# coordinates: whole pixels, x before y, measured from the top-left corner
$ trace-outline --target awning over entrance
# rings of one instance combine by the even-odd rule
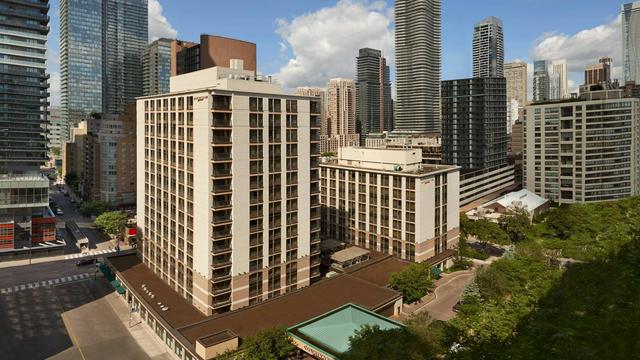
[[[384,330],[403,327],[403,325],[388,318],[353,304],[346,304],[327,313],[289,328],[288,332],[298,348],[318,359],[329,360],[339,359],[340,355],[349,350],[349,338],[364,325],[377,326]]]

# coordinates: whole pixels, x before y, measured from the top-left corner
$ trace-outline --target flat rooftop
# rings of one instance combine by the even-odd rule
[[[197,340],[208,343],[224,341],[225,334],[231,338],[236,335],[242,338],[254,335],[263,330],[276,326],[290,327],[328,312],[349,303],[357,305],[371,311],[382,309],[396,302],[402,295],[396,291],[348,274],[341,274],[328,279],[324,279],[314,284],[255,305],[228,312],[207,317],[179,295],[143,264],[135,253],[107,258],[107,262],[126,286],[131,289],[148,304],[179,334],[193,346]],[[142,284],[153,293],[153,299],[143,289]],[[166,312],[161,309],[165,306],[170,307]]]
[[[206,319],[205,315],[189,303],[141,262],[139,258],[133,253],[125,255],[110,257],[106,259],[113,269],[117,270],[119,278],[123,279],[128,288],[134,291],[143,299],[172,327],[177,328]],[[142,289],[143,284],[151,292],[153,298]],[[165,311],[161,310],[164,307],[170,307]]]
[[[386,287],[389,283],[389,278],[391,274],[402,270],[413,263],[396,258],[390,255],[386,256],[368,261],[346,268],[345,272],[352,276],[382,287]]]
[[[199,323],[184,327],[178,330],[188,341],[193,342],[200,337],[226,330],[230,330],[242,338],[252,336],[261,331],[276,326],[282,326],[289,327],[323,314],[348,303],[353,303],[370,310],[376,310],[394,302],[402,296],[393,289],[384,288],[352,276],[342,274],[331,278],[322,280],[312,285],[256,305],[213,316]]]

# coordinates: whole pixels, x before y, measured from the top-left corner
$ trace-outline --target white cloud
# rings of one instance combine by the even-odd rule
[[[163,10],[162,6],[158,0],[149,0],[148,5],[148,16],[149,36],[149,40],[153,41],[159,38],[171,38],[176,39],[178,31],[170,24],[168,20],[163,14]]]
[[[303,86],[316,86],[325,87],[329,79],[335,77],[346,77],[353,78],[355,74],[355,60],[359,48],[368,47],[382,50],[390,65],[394,65],[394,34],[392,26],[394,10],[383,1],[355,0],[340,0],[335,6],[323,8],[315,12],[302,15],[289,20],[280,18],[276,22],[276,32],[281,38],[281,49],[292,56],[275,77],[288,89]]]
[[[554,33],[546,33],[533,43],[530,53],[533,60],[544,59],[548,60],[563,59],[567,60],[570,81],[568,85],[571,92],[577,90],[578,85],[583,83],[583,72],[586,65],[597,64],[599,57],[613,57],[614,64],[612,77],[620,79],[622,74],[621,67],[622,58],[621,49],[621,17],[617,16],[614,20],[607,23],[580,31],[574,34]]]

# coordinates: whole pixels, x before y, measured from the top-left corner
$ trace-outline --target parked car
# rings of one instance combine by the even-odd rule
[[[56,211],[56,214],[60,216],[65,214],[63,213],[65,212],[61,211],[63,210],[58,208]]]
[[[96,260],[95,258],[86,258],[88,259],[83,259],[76,262],[76,266],[81,267],[79,266],[84,266],[93,264],[97,261]]]

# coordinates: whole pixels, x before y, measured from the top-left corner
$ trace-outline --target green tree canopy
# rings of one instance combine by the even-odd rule
[[[499,220],[499,225],[502,230],[506,233],[511,242],[518,243],[526,240],[528,236],[532,229],[528,214],[524,210],[518,209],[513,214],[503,215]]]
[[[79,178],[77,174],[73,172],[69,172],[71,173],[67,173],[64,178],[65,183],[70,187],[74,189],[77,189],[79,182]]]
[[[98,216],[104,213],[110,209],[110,205],[106,203],[99,201],[88,201],[80,204],[78,211],[81,215],[85,217],[94,216]]]
[[[247,338],[243,343],[241,347],[241,350],[245,359],[266,360],[281,360],[288,359],[291,352],[296,348],[293,344],[284,327],[275,327],[261,332],[252,337]]]
[[[382,330],[376,326],[364,326],[355,333],[350,339],[350,349],[340,358],[347,360],[358,360],[362,359],[373,360],[402,359],[412,360],[425,359],[434,359],[446,349],[442,345],[452,341],[450,328],[441,322],[432,322],[427,313],[423,312],[411,316],[405,323],[406,327],[396,329]]]
[[[401,271],[400,272],[392,273],[389,280],[390,286],[394,289],[401,292],[405,303],[412,303],[417,301],[427,294],[433,285],[432,274],[432,266],[425,262],[421,263],[415,263],[408,266]]]
[[[111,236],[121,235],[124,229],[127,222],[128,217],[126,213],[119,211],[113,211],[109,212],[106,212],[97,217],[95,221],[96,226],[100,229],[105,233]]]

